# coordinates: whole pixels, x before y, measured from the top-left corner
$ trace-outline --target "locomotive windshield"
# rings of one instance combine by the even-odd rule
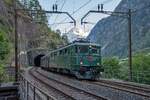
[[[95,46],[90,46],[89,49],[90,53],[93,54],[99,54],[99,47]]]
[[[88,51],[89,47],[87,46],[79,46],[79,52],[82,53],[88,53]]]
[[[79,45],[81,46],[76,46],[75,51],[76,53],[89,54],[99,54],[100,52],[100,48],[98,46],[94,46],[84,45]]]

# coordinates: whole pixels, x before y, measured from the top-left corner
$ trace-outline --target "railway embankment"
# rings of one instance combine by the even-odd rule
[[[56,74],[44,71],[40,69],[38,69],[37,72],[46,77],[50,79],[54,79],[58,81],[60,81],[66,84],[81,88],[84,90],[99,96],[101,96],[111,100],[149,100],[150,96],[149,86],[145,87],[143,87],[140,85],[136,85],[136,86],[132,84],[118,83],[117,83],[114,81],[105,81],[99,80],[95,82],[94,80],[93,82],[91,81],[77,80],[73,78],[72,80],[72,78],[61,75]]]
[[[26,78],[29,78],[33,84],[43,90],[41,91],[49,92],[47,93],[56,99],[61,100],[92,100],[90,99],[95,100],[149,100],[150,96],[149,91],[149,86],[146,87],[146,86],[129,83],[117,82],[109,80],[100,80],[94,81],[82,80],[78,80],[73,77],[65,76],[67,75],[58,74],[50,72],[45,71],[40,69],[41,68],[32,68],[29,70]],[[40,95],[39,95],[39,96],[43,97]]]

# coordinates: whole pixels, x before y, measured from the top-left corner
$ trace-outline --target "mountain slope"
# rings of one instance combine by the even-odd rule
[[[115,56],[124,57],[128,55],[128,23],[127,19],[122,18],[114,16],[110,16],[99,21],[92,30],[88,37],[87,38],[94,42],[101,44],[102,48],[102,55],[105,56]],[[145,48],[150,47],[150,21],[149,23],[150,17],[150,8],[145,9],[141,10],[140,10],[132,14],[132,46],[133,51],[137,51]],[[127,9],[129,4],[127,3],[130,3],[131,7],[132,10],[138,9],[146,6],[150,5],[150,0],[129,0],[122,0],[118,6],[116,7],[115,11],[126,12],[129,10]]]
[[[69,42],[73,42],[75,40],[79,38],[86,38],[80,33],[83,33],[82,30],[78,29],[80,28],[74,27],[76,28],[73,28],[66,33],[63,34],[66,35],[68,38]]]

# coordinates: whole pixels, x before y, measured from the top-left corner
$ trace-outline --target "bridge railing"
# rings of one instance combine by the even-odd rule
[[[19,88],[20,98],[22,100],[56,100],[54,97],[49,94],[45,92],[40,88],[34,85],[34,83],[33,83],[30,81],[29,81],[21,74],[19,78],[20,78],[20,84]]]

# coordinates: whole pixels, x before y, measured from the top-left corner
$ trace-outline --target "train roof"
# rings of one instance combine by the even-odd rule
[[[50,54],[64,49],[72,46],[79,45],[88,45],[101,47],[100,46],[99,44],[86,42],[85,43],[83,42],[73,42],[75,43],[71,43],[65,46],[59,48],[55,50],[50,51],[47,55],[44,56],[44,57]]]

